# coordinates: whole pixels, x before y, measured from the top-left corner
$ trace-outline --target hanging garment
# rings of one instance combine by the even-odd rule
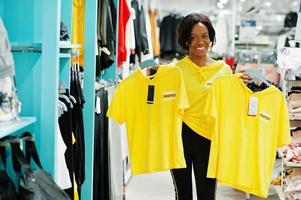
[[[202,111],[206,102],[205,99],[207,93],[214,80],[219,77],[224,76],[231,75],[232,71],[228,65],[226,65],[224,61],[217,61],[206,66],[200,67],[193,62],[188,56],[187,56],[182,59],[171,64],[179,67],[183,72],[188,97],[190,106],[189,108],[185,109],[184,113],[183,120],[193,131],[210,140],[213,126],[212,121],[205,116],[202,115]]]
[[[123,179],[122,152],[122,133],[121,126],[111,119],[109,119],[108,133],[109,135],[109,151],[110,169],[111,191],[111,196],[112,200],[122,200],[123,188]],[[108,87],[108,102],[111,102],[114,92],[115,88],[114,87],[110,87],[109,89]]]
[[[160,55],[160,43],[158,33],[159,32],[157,22],[157,11],[155,10],[149,10],[149,15],[151,27],[151,35],[153,50],[153,56],[155,57],[159,57]]]
[[[148,41],[146,29],[146,23],[145,14],[143,6],[140,6],[137,0],[133,0],[131,3],[132,8],[135,10],[134,24],[135,38],[135,42],[136,46],[135,50],[135,54],[138,55],[139,61],[141,61],[141,54],[144,54],[147,49],[148,51],[149,46],[148,45]]]
[[[73,0],[72,7],[72,44],[77,44],[81,45],[81,48],[79,50],[79,62],[81,66],[84,66],[84,41],[85,21],[85,0]]]
[[[149,55],[153,57],[153,50],[151,30],[151,25],[150,20],[149,13],[147,9],[143,9],[146,10],[145,15],[146,32],[147,36],[148,52]],[[146,56],[148,56],[147,53]],[[143,57],[142,60],[144,60]],[[144,55],[143,53],[142,55]]]
[[[215,128],[211,138],[211,147],[207,175],[210,178],[217,178],[218,182],[261,197],[266,198],[267,197],[273,168],[276,156],[276,148],[288,144],[290,141],[289,120],[285,96],[273,85],[259,92],[252,92],[243,82],[240,77],[233,75],[216,79],[213,84],[206,98],[206,104],[204,110],[204,115],[207,115],[215,120]]]
[[[119,30],[118,35],[118,46],[117,63],[117,67],[120,68],[123,62],[126,61],[128,54],[127,56],[126,37],[126,27],[131,14],[127,3],[126,0],[119,0],[119,11],[118,30]]]
[[[55,171],[55,181],[60,188],[63,189],[67,189],[72,187],[72,185],[69,174],[68,168],[66,164],[65,153],[67,149],[67,148],[62,137],[62,135],[58,124],[57,130],[56,145],[56,149]]]
[[[177,38],[176,33],[177,27],[180,22],[182,18],[182,16],[175,14],[172,14],[165,16],[162,20],[160,24],[160,47],[161,57],[163,58],[166,56],[171,56],[172,58],[176,57],[177,58],[183,55],[184,54],[184,50],[180,47],[177,41]]]
[[[293,74],[299,74],[301,71],[301,49],[299,48],[288,48],[284,47],[284,48],[279,49],[277,55],[277,64],[278,64],[280,69],[291,69]]]
[[[126,60],[122,65],[122,79],[125,79],[130,73],[130,60],[131,54],[134,54],[136,44],[135,43],[135,39],[134,22],[135,12],[133,8],[131,6],[131,0],[126,0],[127,4],[130,9],[130,17],[127,24],[126,29],[126,43],[127,53]]]
[[[96,114],[95,112],[95,121],[94,142],[95,140],[94,149],[94,164],[93,181],[94,179],[93,186],[93,200],[106,199],[110,199],[110,182],[109,161],[109,157],[110,151],[109,153],[108,134],[108,117],[107,119],[106,114],[108,107],[108,100],[107,102],[108,96],[107,91],[102,87],[96,94],[96,103],[97,103],[96,107],[100,108]]]
[[[62,137],[67,148],[64,155],[65,155],[65,159],[69,174],[69,180],[74,180],[73,179],[74,167],[74,153],[72,141],[72,112],[70,106],[70,104],[63,98],[58,99],[63,102],[67,107],[68,111],[63,113],[59,118],[59,126],[61,133]],[[73,193],[74,182],[72,181],[72,187],[70,188],[64,188],[65,192],[69,195],[71,199],[74,199],[74,191]],[[68,96],[68,90],[66,90],[66,94],[64,95]]]
[[[183,114],[183,110],[189,106],[182,74],[179,68],[167,66],[160,66],[155,75],[149,76],[145,76],[140,68],[119,84],[114,94],[112,101],[108,110],[107,115],[120,124],[126,124],[130,158],[131,162],[132,175],[185,167],[185,162],[181,137],[182,120],[181,113]]]
[[[98,48],[107,48],[110,53],[110,55],[104,52],[99,52],[99,58],[96,59],[97,75],[100,75],[100,71],[111,66],[114,62],[114,56],[116,52],[115,48],[115,44],[116,38],[115,39],[116,28],[116,24],[117,14],[115,6],[113,0],[98,0],[97,26],[97,36]]]
[[[72,70],[72,74],[71,77],[70,90],[70,94],[75,98],[77,103],[73,104],[72,115],[72,132],[74,136],[76,142],[73,144],[74,162],[74,170],[75,178],[77,185],[79,196],[80,196],[81,187],[84,182],[85,178],[85,151],[84,134],[83,111],[83,106],[85,102],[82,89],[81,82],[80,73],[82,72]]]

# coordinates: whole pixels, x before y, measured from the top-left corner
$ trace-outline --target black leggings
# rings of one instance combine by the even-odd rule
[[[170,170],[173,178],[175,189],[176,200],[193,200],[192,179],[192,166],[193,166],[196,184],[196,188],[198,200],[215,200],[216,179],[208,178],[206,176],[209,157],[210,147],[210,140],[203,137],[196,133],[192,130],[183,122],[182,137],[185,157],[187,168],[176,169]]]

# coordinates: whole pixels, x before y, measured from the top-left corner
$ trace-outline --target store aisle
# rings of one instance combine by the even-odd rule
[[[169,171],[154,173],[150,174],[133,176],[130,181],[127,187],[126,200],[142,200],[140,199],[147,200],[174,200],[174,190],[171,177]],[[228,187],[222,185],[218,185],[217,192],[217,200],[245,200],[245,193],[238,191]],[[280,200],[272,189],[269,193],[274,194],[269,196],[268,200]],[[261,200],[261,198],[256,197],[252,196],[250,200]],[[193,195],[196,196],[196,194]]]

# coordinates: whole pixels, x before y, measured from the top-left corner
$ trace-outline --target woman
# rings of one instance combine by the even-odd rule
[[[184,17],[180,23],[177,32],[179,45],[187,51],[187,56],[180,60],[172,64],[181,68],[183,73],[185,83],[190,107],[185,110],[183,119],[182,136],[185,157],[187,168],[175,169],[171,170],[173,178],[177,200],[193,200],[192,189],[192,167],[193,165],[198,200],[211,200],[215,199],[216,180],[206,177],[210,148],[210,138],[213,124],[210,118],[202,115],[202,108],[204,110],[206,94],[213,80],[218,77],[232,74],[230,67],[223,61],[216,61],[208,57],[207,54],[210,49],[215,43],[215,31],[209,18],[204,15],[196,13],[191,13]],[[245,82],[248,80],[248,76],[242,76]]]

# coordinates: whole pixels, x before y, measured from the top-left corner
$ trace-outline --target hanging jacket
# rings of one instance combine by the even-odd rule
[[[135,39],[136,45],[135,52],[138,56],[139,57],[139,61],[141,61],[141,53],[143,53],[149,48],[148,43],[148,41],[146,29],[146,24],[145,13],[142,5],[140,8],[138,1],[137,0],[133,0],[131,4],[132,7],[135,11],[134,25]]]
[[[96,60],[97,73],[100,73],[100,70],[110,67],[114,62],[115,47],[115,43],[116,39],[115,40],[116,20],[116,9],[113,0],[98,0],[98,4],[97,23],[97,35],[98,47],[105,47],[110,51],[110,55],[107,54],[103,52],[100,52],[101,56],[99,56]]]
[[[179,56],[184,54],[184,49],[179,46],[177,42],[177,37],[176,33],[177,27],[180,22],[182,18],[182,16],[175,14],[171,14],[164,17],[160,25],[160,45],[161,57],[163,57],[166,55],[175,55],[175,57],[179,57]]]

